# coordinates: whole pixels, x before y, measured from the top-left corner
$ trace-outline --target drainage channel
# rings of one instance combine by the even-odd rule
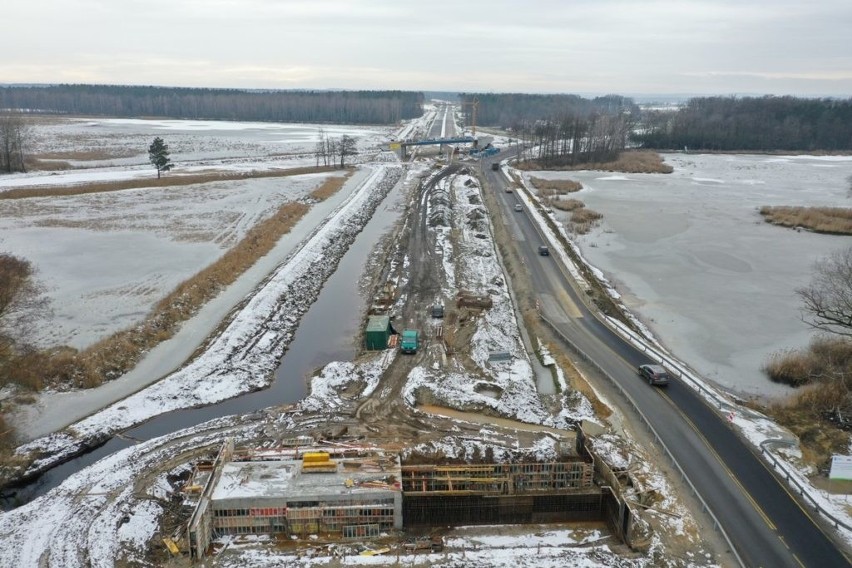
[[[25,504],[59,485],[69,476],[102,459],[141,440],[145,440],[179,431],[213,419],[236,414],[248,414],[270,406],[297,402],[306,396],[308,388],[308,377],[317,369],[332,361],[351,360],[359,350],[355,340],[358,334],[366,304],[359,291],[360,277],[372,251],[399,219],[403,211],[404,189],[397,187],[389,193],[341,260],[336,271],[325,283],[317,300],[304,315],[293,338],[275,373],[275,380],[269,388],[237,397],[211,406],[176,411],[159,416],[113,437],[104,444],[48,471],[29,483],[9,490],[0,501],[0,508],[7,510]]]

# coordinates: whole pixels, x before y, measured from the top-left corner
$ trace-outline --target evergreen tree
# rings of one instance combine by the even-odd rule
[[[149,147],[149,160],[157,168],[158,180],[160,177],[162,171],[169,171],[173,166],[169,158],[169,152],[168,147],[161,138],[156,137]]]

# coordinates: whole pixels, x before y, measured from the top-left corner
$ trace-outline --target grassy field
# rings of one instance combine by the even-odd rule
[[[832,207],[815,207],[765,206],[760,209],[760,213],[768,223],[790,228],[800,228],[819,233],[843,235],[852,235],[852,208]]]
[[[328,166],[243,172],[223,171],[192,174],[175,174],[167,175],[161,178],[143,178],[97,183],[89,183],[76,186],[50,187],[30,187],[14,189],[0,193],[0,199],[18,199],[36,197],[48,197],[77,195],[117,191],[131,189],[179,186],[236,180],[292,176],[335,171],[336,167]]]

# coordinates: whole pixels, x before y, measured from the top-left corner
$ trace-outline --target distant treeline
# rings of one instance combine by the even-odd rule
[[[542,120],[560,120],[566,116],[587,117],[594,115],[613,115],[625,112],[637,116],[640,108],[629,98],[617,95],[610,95],[588,99],[575,95],[561,94],[547,95],[512,93],[503,94],[493,93],[460,93],[459,98],[463,104],[462,111],[466,115],[467,124],[471,124],[472,116],[473,100],[478,100],[476,121],[478,125],[517,129],[521,125]]]
[[[639,118],[640,108],[629,98],[613,95],[587,99],[574,95],[482,94],[461,94],[467,124],[471,124],[473,104],[475,100],[477,110],[476,121],[477,125],[493,125],[511,129],[518,137],[526,142],[527,148],[521,155],[522,160],[535,162],[544,167],[572,167],[582,164],[614,160],[627,145],[629,136]]]
[[[204,89],[136,86],[82,85],[57,85],[53,86],[0,86],[0,109],[22,109],[67,114],[97,115],[119,117],[160,117],[196,119],[358,124],[392,124],[404,119],[416,118],[422,114],[423,93],[402,91],[256,91],[229,89]]]
[[[645,147],[659,149],[679,149],[685,147],[696,150],[743,151],[783,150],[788,151],[831,151],[852,150],[852,100],[822,99],[765,96],[748,98],[720,97],[693,98],[678,112],[650,112],[644,119],[644,127],[633,138]]]

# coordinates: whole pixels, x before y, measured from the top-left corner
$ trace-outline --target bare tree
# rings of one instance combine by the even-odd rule
[[[317,167],[319,167],[321,158],[324,166],[328,166],[328,155],[326,145],[327,139],[323,128],[321,126],[318,130],[318,140],[315,147],[316,163]]]
[[[344,168],[345,166],[346,157],[358,154],[356,139],[347,135],[343,135],[338,145],[338,149],[340,158],[340,168]]]
[[[803,320],[815,329],[847,337],[852,337],[852,247],[835,252],[826,258],[817,262],[814,266],[814,275],[809,285],[795,291],[802,300],[804,313]]]
[[[0,384],[6,383],[7,373],[13,366],[16,353],[27,348],[27,342],[35,327],[35,323],[47,308],[48,300],[42,293],[42,289],[34,279],[34,268],[29,261],[4,253],[0,253]]]
[[[29,140],[31,133],[31,129],[20,113],[5,113],[0,116],[0,170],[10,173],[18,171],[22,172],[26,171],[24,155],[25,147]]]
[[[338,142],[332,139],[326,134],[325,143],[326,155],[328,156],[328,160],[325,165],[332,165],[332,166],[336,163],[339,147]]]

